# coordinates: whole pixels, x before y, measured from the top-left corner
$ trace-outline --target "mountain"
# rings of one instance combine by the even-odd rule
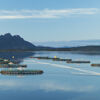
[[[36,46],[29,42],[25,40],[18,35],[15,35],[13,36],[9,33],[4,34],[6,35],[0,35],[0,50],[14,49],[17,50],[15,49],[21,50],[25,50],[34,49]]]
[[[76,40],[72,41],[56,41],[42,42],[35,42],[33,43],[37,46],[41,45],[42,46],[56,47],[74,47],[83,46],[96,45],[100,45],[100,40]]]
[[[57,45],[54,46],[54,47],[46,45],[48,46],[36,46],[33,44],[25,40],[18,35],[12,35],[9,33],[4,34],[6,35],[0,35],[0,51],[9,50],[11,51],[12,50],[16,51],[15,50],[24,51],[28,50],[26,51],[33,50],[37,51],[35,50],[40,51],[83,51],[81,52],[86,51],[84,52],[90,51],[88,52],[93,51],[100,51],[100,46],[98,45],[93,45],[89,46],[91,45],[85,46],[79,46],[75,47],[75,44],[72,48],[71,46],[69,47],[65,46],[67,47],[63,46],[64,47],[56,47]],[[78,42],[74,42],[78,44],[76,45],[79,45]],[[99,40],[97,43],[99,44]],[[82,41],[81,43],[83,43]],[[86,43],[88,43],[87,41]]]
[[[66,51],[78,53],[89,53],[87,54],[92,53],[92,54],[95,53],[93,54],[97,53],[95,54],[99,53],[100,55],[100,46],[90,45],[92,46],[82,46],[76,47],[72,47],[66,48],[68,47],[64,48],[66,47],[59,48],[47,47],[37,47],[37,50],[42,51]]]

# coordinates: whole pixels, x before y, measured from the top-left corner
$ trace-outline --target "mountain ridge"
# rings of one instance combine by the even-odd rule
[[[36,46],[29,42],[25,40],[18,35],[11,35],[11,33],[7,33],[3,35],[0,35],[0,50],[5,49],[32,49],[36,47]]]
[[[40,42],[32,42],[37,46],[43,46],[56,47],[69,47],[67,48],[72,47],[84,46],[95,45],[100,45],[100,40],[99,39],[97,40],[80,40],[66,41],[54,41]]]
[[[92,45],[88,46],[84,46],[72,47],[57,47],[43,46],[36,46],[33,44],[25,40],[18,35],[11,35],[11,33],[7,33],[3,35],[0,35],[0,51],[80,51],[84,52],[85,50],[85,52],[90,51],[88,52],[93,51],[100,51],[100,45],[98,46]]]

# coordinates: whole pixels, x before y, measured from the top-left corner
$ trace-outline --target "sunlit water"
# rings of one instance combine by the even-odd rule
[[[27,69],[37,69],[42,70],[45,72],[41,75],[22,76],[14,76],[0,75],[0,100],[43,100],[90,100],[100,100],[100,68],[98,67],[91,67],[90,64],[67,64],[66,62],[62,61],[43,60],[36,59],[32,58],[29,58],[28,55],[26,57],[20,58],[21,56],[18,58],[22,59],[23,59],[23,63],[22,61],[21,64],[26,64],[28,65]],[[62,58],[70,58],[74,60],[90,60],[92,64],[93,63],[100,63],[100,55],[82,54],[71,53],[65,52],[37,52],[33,55],[36,56],[47,56],[52,57],[56,56]],[[16,54],[15,57],[18,56],[18,54]],[[11,57],[14,53],[13,53],[9,58]],[[5,58],[7,56],[6,54]]]

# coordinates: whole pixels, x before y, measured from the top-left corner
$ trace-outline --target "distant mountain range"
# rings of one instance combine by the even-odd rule
[[[13,36],[9,33],[4,34],[6,35],[0,35],[0,50],[13,49],[20,49],[24,50],[31,49],[35,48],[36,46],[31,43],[27,41],[26,41],[18,35],[15,35]]]
[[[100,40],[77,40],[75,41],[59,41],[45,42],[35,42],[33,43],[37,46],[41,45],[39,46],[43,46],[56,47],[76,47],[83,46],[96,45],[100,45]]]
[[[99,44],[100,41],[99,40],[89,41],[91,40],[87,41],[80,41],[64,42],[60,42],[62,43],[58,42],[54,43],[53,41],[51,46],[49,43],[49,45],[47,44],[42,44],[42,43],[38,45],[43,45],[41,46],[37,46],[35,43],[35,45],[25,40],[18,35],[12,35],[9,33],[4,34],[6,35],[0,35],[0,51],[82,51],[89,52],[94,51],[92,52],[96,51],[100,52],[100,44],[99,46],[100,42]],[[57,46],[56,43],[59,44]]]

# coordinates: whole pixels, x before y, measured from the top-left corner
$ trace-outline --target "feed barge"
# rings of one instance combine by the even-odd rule
[[[91,64],[91,66],[96,67],[100,67],[100,64]]]
[[[32,75],[39,74],[43,74],[43,71],[41,70],[2,70],[0,73],[4,75]]]
[[[67,63],[90,63],[90,61],[67,61]]]
[[[26,68],[27,66],[28,65],[24,65],[14,64],[0,64],[0,68]]]

